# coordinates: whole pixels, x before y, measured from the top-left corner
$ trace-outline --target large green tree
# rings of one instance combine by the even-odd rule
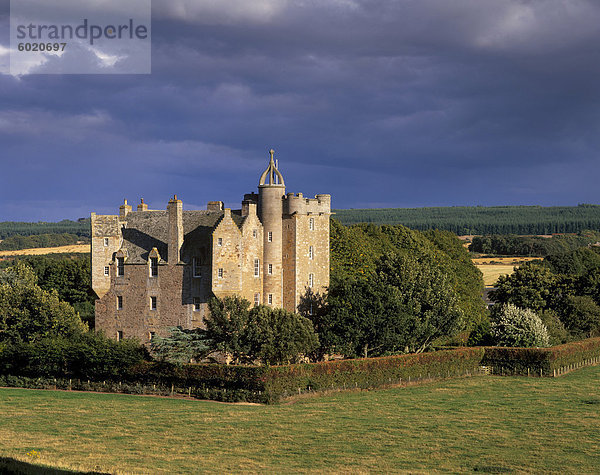
[[[280,309],[263,306],[257,306],[249,309],[250,303],[246,300],[235,296],[222,299],[213,298],[209,303],[210,315],[205,319],[206,329],[200,331],[210,351],[229,355],[235,363],[250,363],[258,361],[264,364],[283,364],[297,361],[300,356],[310,354],[318,345],[318,339],[311,321],[299,315]]]
[[[458,303],[454,289],[450,284],[447,275],[430,263],[408,255],[386,254],[376,261],[375,269],[368,279],[357,278],[336,280],[332,282],[327,301],[328,305],[318,317],[322,342],[330,352],[340,352],[349,357],[361,356],[365,357],[405,351],[418,352],[425,350],[435,338],[454,334],[464,326],[463,313]]]
[[[57,291],[45,291],[37,285],[37,277],[29,267],[22,263],[18,263],[14,266],[0,271],[0,341],[35,341],[42,338],[57,336],[70,336],[83,333],[88,329],[71,305],[60,300]]]

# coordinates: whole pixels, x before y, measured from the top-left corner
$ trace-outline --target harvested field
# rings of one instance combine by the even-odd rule
[[[0,251],[0,257],[5,257],[27,255],[41,255],[59,253],[90,253],[90,244],[78,244],[76,245],[71,245],[55,247],[39,248],[28,249],[7,251]]]

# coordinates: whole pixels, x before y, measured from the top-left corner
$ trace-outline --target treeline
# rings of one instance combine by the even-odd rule
[[[581,204],[571,207],[511,206],[485,207],[440,207],[416,208],[360,209],[334,210],[337,219],[345,225],[360,223],[387,224],[401,224],[410,228],[420,230],[433,229],[448,230],[458,235],[479,234],[516,234],[529,235],[563,233],[575,233],[585,230],[600,230],[600,205]]]
[[[13,235],[0,242],[0,251],[9,251],[36,248],[55,247],[59,246],[74,245],[81,241],[85,242],[89,242],[89,238],[84,236],[79,236],[75,234],[65,233],[59,234],[41,234],[25,236],[19,235]]]
[[[576,249],[600,242],[600,232],[590,231],[586,231],[573,235],[557,235],[550,237],[506,235],[487,235],[474,237],[469,248],[471,252],[496,255],[517,256],[526,256],[545,257],[552,254],[566,253]]]
[[[58,222],[0,222],[0,239],[4,240],[14,235],[27,236],[45,234],[60,234],[67,233],[76,235],[82,237],[90,237],[90,218],[82,218],[76,221],[66,220]]]

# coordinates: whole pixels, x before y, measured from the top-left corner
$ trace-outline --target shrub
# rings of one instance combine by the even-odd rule
[[[511,304],[494,307],[492,314],[491,332],[498,346],[521,347],[545,347],[549,345],[548,333],[539,316],[529,309],[521,309]]]

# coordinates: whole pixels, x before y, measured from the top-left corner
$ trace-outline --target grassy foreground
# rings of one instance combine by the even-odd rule
[[[582,369],[557,379],[484,376],[452,380],[425,385],[367,392],[340,392],[275,406],[243,405],[137,396],[10,389],[0,389],[0,455],[32,463],[72,469],[138,473],[185,472],[393,472],[472,471],[498,473],[511,472],[593,473],[600,467],[600,366]]]

